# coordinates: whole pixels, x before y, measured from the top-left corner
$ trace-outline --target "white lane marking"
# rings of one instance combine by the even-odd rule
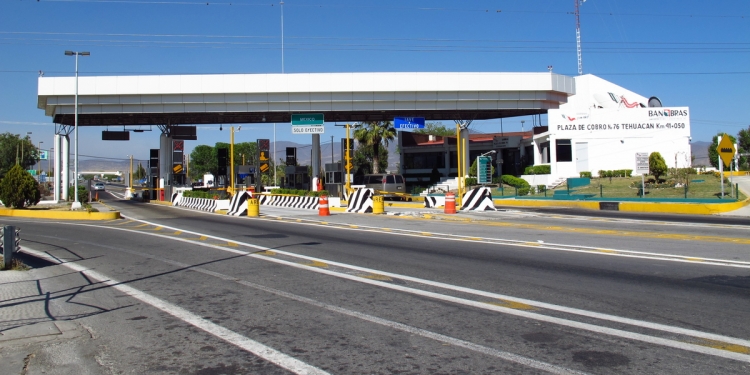
[[[78,264],[70,262],[61,263],[56,259],[43,252],[34,250],[24,247],[23,251],[38,257],[46,259],[75,271],[84,273],[88,276],[116,289],[123,293],[175,317],[227,342],[234,345],[278,366],[297,374],[329,374],[322,370],[286,355],[274,349],[200,317],[183,308],[148,294],[128,285],[123,284],[105,275]]]
[[[465,305],[570,327],[670,347],[747,362],[750,362],[750,356],[683,342],[583,323],[484,303],[387,283],[296,263],[208,244],[153,233],[136,231],[125,228],[72,223],[69,225],[76,225],[110,229],[141,233],[172,240],[195,244],[237,254],[245,254],[249,257],[286,265],[304,270],[321,273],[358,282]],[[573,308],[483,291],[376,270],[287,252],[280,250],[190,231],[181,230],[185,233],[204,236],[223,241],[232,241],[240,245],[263,251],[272,251],[276,253],[307,260],[321,262],[344,268],[398,278],[414,282],[486,297],[504,299],[562,312],[616,322],[667,332],[750,347],[750,341],[742,339],[666,325]],[[130,219],[154,225],[159,225],[142,220]],[[168,229],[182,230],[174,227],[161,226]]]
[[[505,351],[495,349],[411,326],[356,311],[317,301],[312,299],[247,281],[231,276],[192,265],[131,250],[104,246],[119,251],[155,260],[215,277],[225,281],[233,282],[269,293],[355,318],[427,338],[502,359],[508,361],[555,374],[587,374],[582,372],[558,366]],[[248,256],[249,253],[235,250],[230,252]]]
[[[438,240],[446,240],[499,245],[505,245],[548,250],[563,251],[599,255],[615,256],[653,260],[674,261],[702,265],[714,265],[741,268],[750,268],[750,261],[741,261],[674,254],[668,254],[609,248],[538,242],[532,245],[528,241],[457,235],[399,229],[388,232],[389,235],[396,235],[425,238],[424,233],[432,234],[431,238]],[[382,233],[382,228],[358,225],[355,229],[344,224],[329,225],[330,228],[336,229]],[[320,222],[312,223],[290,221],[286,223],[310,226],[319,226]],[[254,220],[260,220],[278,222],[278,219],[255,218]]]

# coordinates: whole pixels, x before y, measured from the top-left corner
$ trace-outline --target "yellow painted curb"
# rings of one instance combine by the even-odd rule
[[[384,206],[386,207],[407,208],[422,208],[424,207],[423,203],[419,203],[399,202],[384,202]]]
[[[533,207],[566,207],[581,208],[599,210],[599,202],[581,201],[561,201],[539,200],[527,200],[503,199],[501,200],[493,200],[493,203],[497,206]]]
[[[172,206],[172,202],[170,201],[166,201],[152,200],[148,202],[150,203],[159,204],[161,205]]]
[[[705,215],[709,215],[733,211],[750,204],[750,198],[740,202],[724,203],[689,203],[667,202],[627,202],[623,201],[619,202],[619,211],[685,214]],[[494,205],[499,206],[530,207],[568,207],[600,210],[598,201],[561,201],[539,200],[526,200],[504,199],[502,200],[494,200]]]
[[[0,216],[11,217],[17,217],[62,220],[112,220],[120,218],[120,211],[108,212],[97,212],[75,211],[59,211],[37,210],[0,209]]]
[[[710,215],[734,211],[750,203],[750,199],[746,199],[745,201],[729,203],[653,203],[621,202],[619,206],[620,211],[641,212],[653,212],[702,215]]]
[[[344,207],[329,207],[329,211],[338,212],[345,212],[346,210],[346,208]]]

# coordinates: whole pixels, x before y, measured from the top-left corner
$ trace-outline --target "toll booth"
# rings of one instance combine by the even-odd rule
[[[255,174],[256,170],[254,166],[246,165],[239,165],[236,170],[235,181],[236,188],[241,187],[248,188],[255,185]]]
[[[308,173],[308,166],[285,166],[285,188],[299,189],[304,190],[310,190],[310,177]]]
[[[341,197],[341,193],[343,192],[343,182],[342,163],[325,163],[325,190],[328,191],[331,196],[336,196]]]

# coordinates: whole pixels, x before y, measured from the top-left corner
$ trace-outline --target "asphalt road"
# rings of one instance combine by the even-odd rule
[[[367,374],[622,373],[743,374],[750,373],[750,228],[735,222],[690,223],[621,217],[608,218],[514,211],[491,213],[473,223],[386,216],[339,214],[323,219],[308,211],[263,208],[263,219],[235,218],[163,206],[114,200],[106,202],[129,218],[105,223],[57,222],[14,220],[23,230],[24,246],[69,263],[69,270],[39,284],[47,296],[45,315],[78,321],[96,338],[96,345],[78,355],[95,357],[105,372],[227,374],[268,373],[302,373]]]

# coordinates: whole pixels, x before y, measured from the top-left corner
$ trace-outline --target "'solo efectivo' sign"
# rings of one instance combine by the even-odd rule
[[[309,114],[292,114],[292,134],[324,134],[324,117],[323,113],[313,113]]]

